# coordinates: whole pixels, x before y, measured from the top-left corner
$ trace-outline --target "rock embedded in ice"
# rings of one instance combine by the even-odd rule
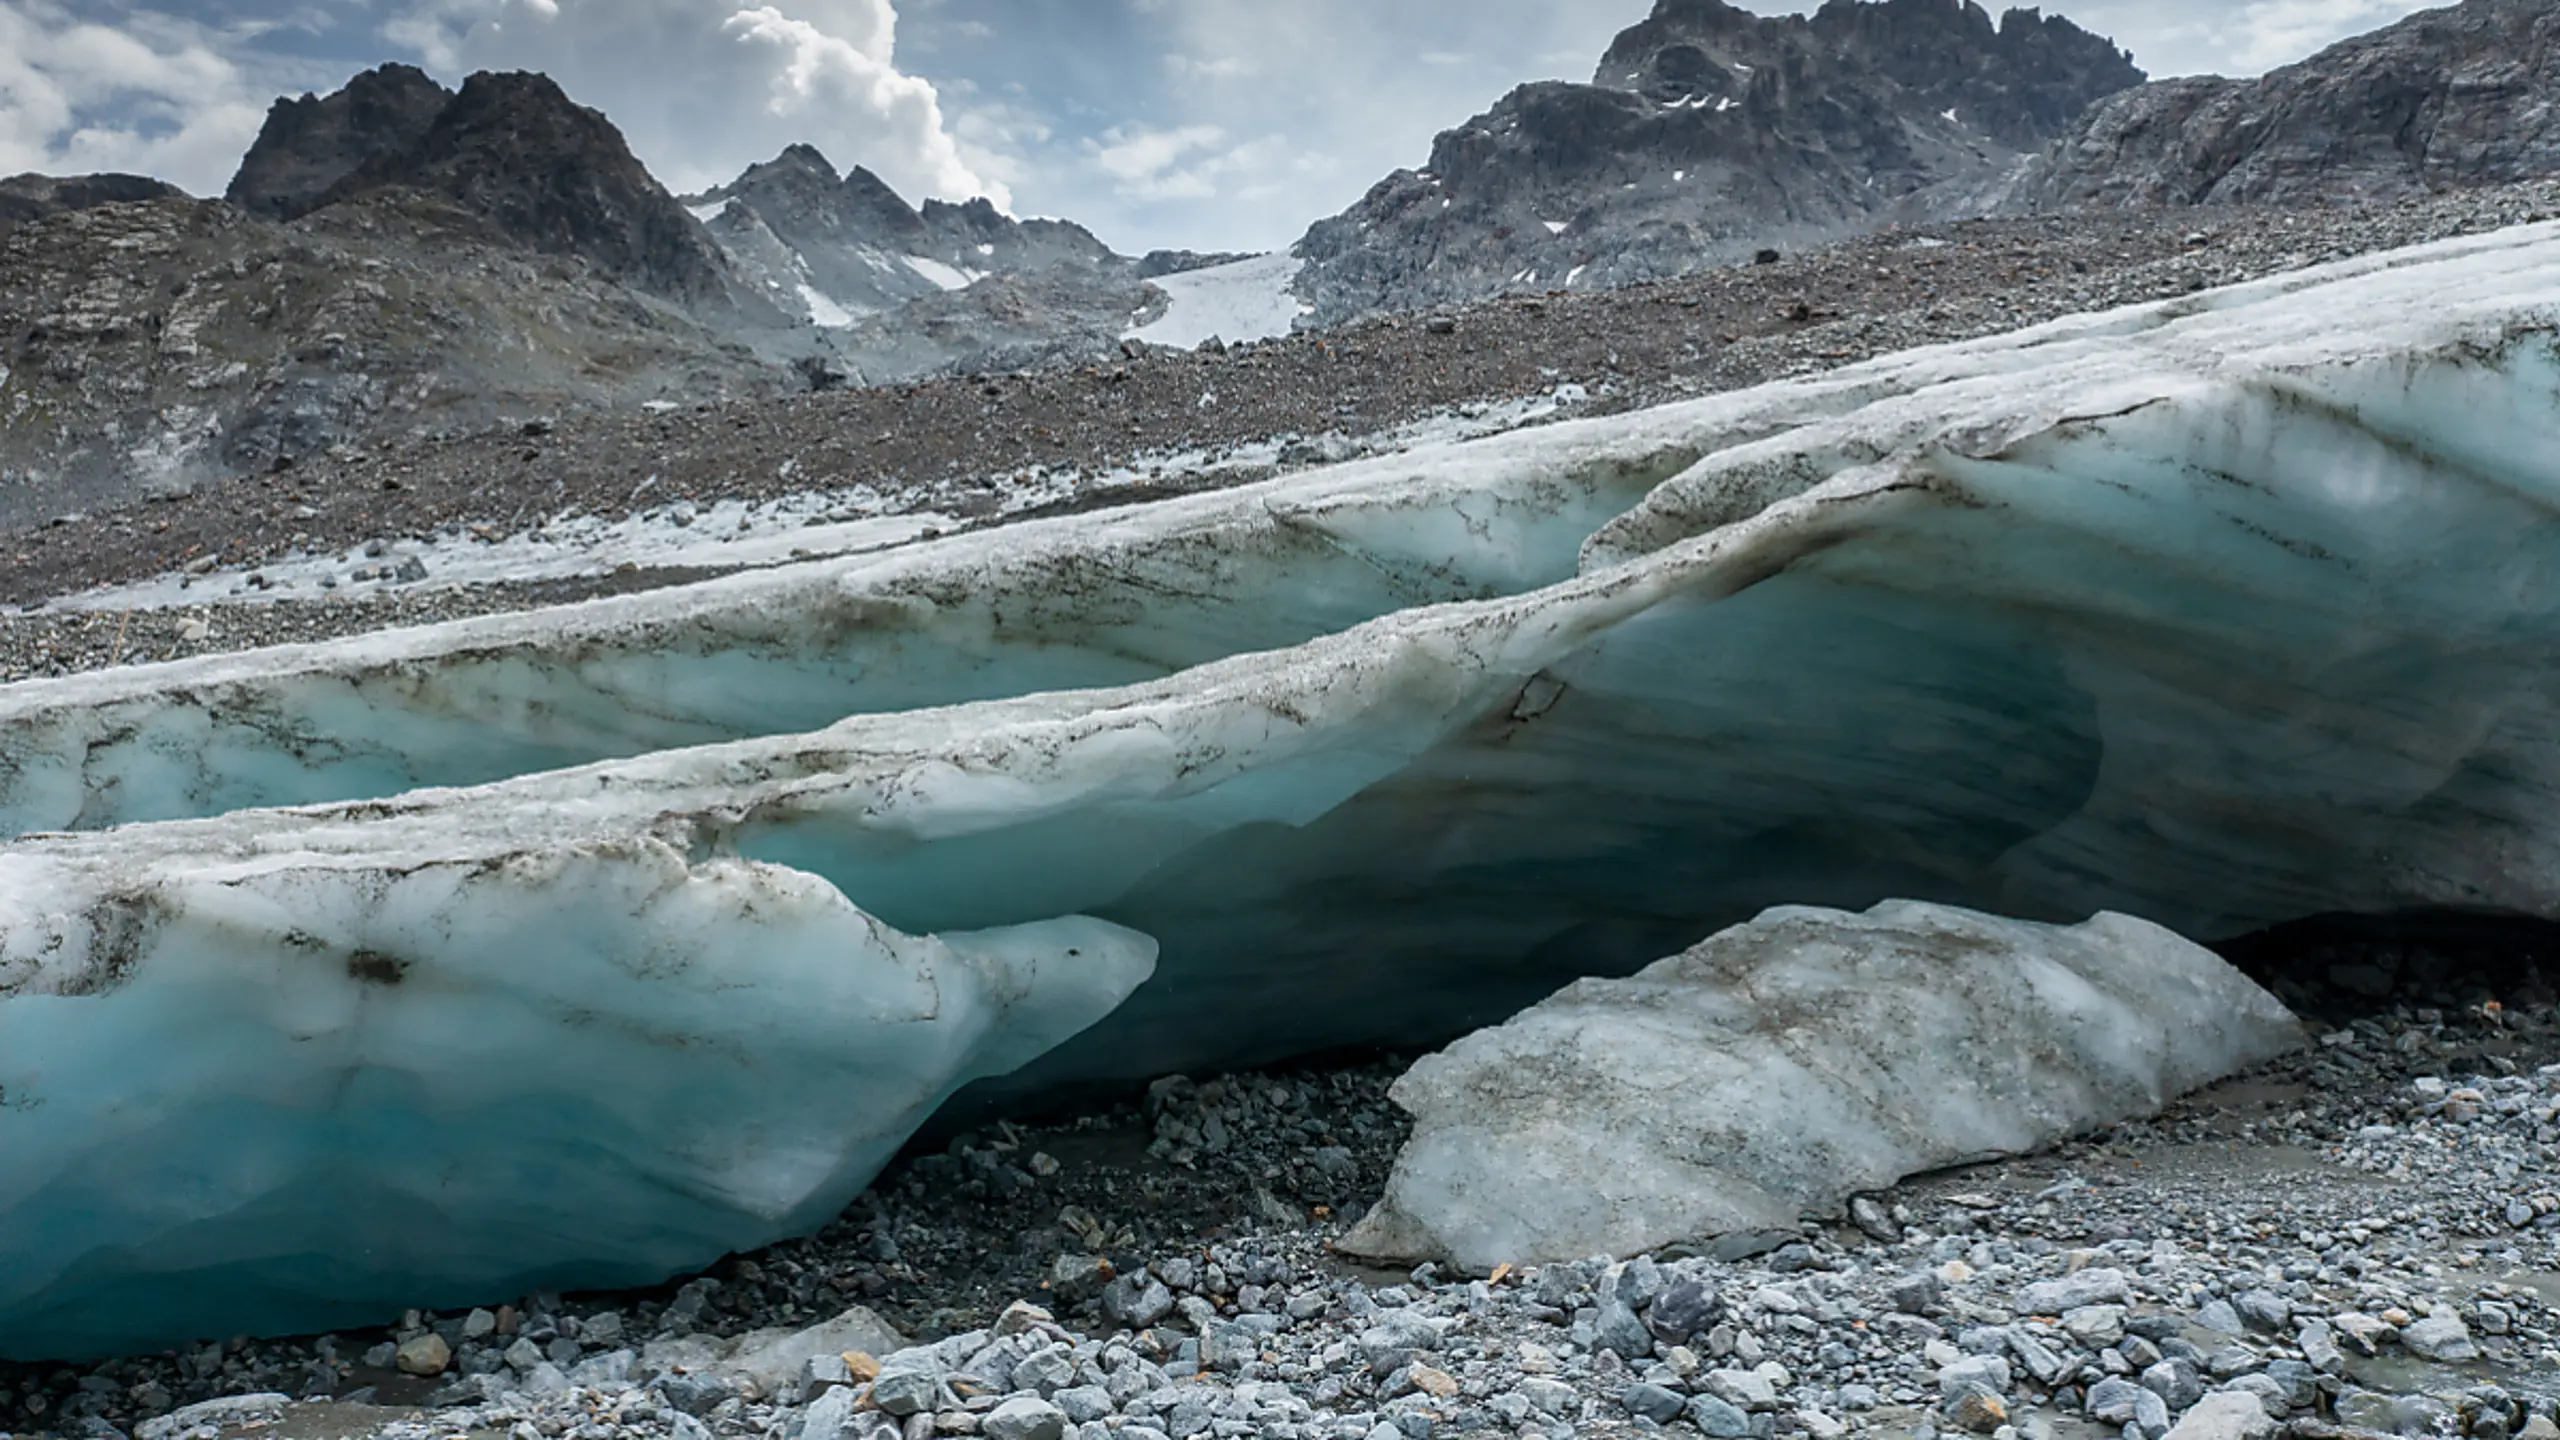
[[[2301,1028],[2278,1002],[2213,954],[2145,921],[2108,913],[2066,929],[1910,902],[1887,902],[1864,914],[1782,907],[1624,980],[1581,980],[1528,1012],[1419,1061],[1390,1091],[1416,1122],[1380,1201],[1340,1244],[1347,1252],[1384,1260],[1452,1259],[1471,1268],[1627,1253],[1836,1212],[1848,1195],[1956,1163],[2030,1151],[2077,1132],[2156,1111],[2169,1098],[2296,1047]],[[2094,1276],[2066,1292],[2021,1299],[2036,1313],[2123,1296],[2123,1277]]]

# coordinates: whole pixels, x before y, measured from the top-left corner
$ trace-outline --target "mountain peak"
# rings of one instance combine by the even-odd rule
[[[342,89],[327,96],[283,97],[274,102],[259,134],[228,186],[225,198],[249,211],[275,219],[292,219],[318,207],[331,190],[363,167],[405,152],[418,144],[455,96],[413,65],[387,64],[354,76]]]
[[[2112,43],[2031,10],[1995,19],[1976,0],[1826,0],[1812,15],[1756,15],[1720,0],[1658,0],[1648,17],[1615,37],[1588,86],[1551,82],[1521,86],[1483,115],[1438,137],[1426,170],[1391,174],[1350,210],[1311,228],[1297,252],[1309,263],[1299,282],[1322,324],[1376,310],[1467,300],[1517,287],[1605,286],[1675,275],[1776,244],[1808,245],[1892,223],[1979,213],[1998,200],[2009,175],[2099,97],[2140,83],[2144,76]]]

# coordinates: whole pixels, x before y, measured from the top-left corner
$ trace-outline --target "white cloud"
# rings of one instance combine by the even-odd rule
[[[260,124],[270,95],[252,84],[221,48],[242,38],[154,12],[132,12],[116,27],[82,21],[49,0],[0,0],[0,175],[29,170],[65,173],[111,170],[158,175],[197,193],[219,193]]]
[[[686,192],[719,183],[792,143],[813,143],[842,168],[865,164],[911,199],[988,197],[1009,208],[1008,186],[969,158],[947,122],[934,84],[898,70],[894,58],[898,14],[891,0],[781,0],[752,6],[732,0],[442,0],[439,7],[400,18],[383,32],[447,73],[488,68],[544,70],[579,102],[601,109],[619,125],[642,160],[672,188]]]

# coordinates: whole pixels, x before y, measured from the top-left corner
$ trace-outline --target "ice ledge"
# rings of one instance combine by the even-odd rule
[[[851,714],[1137,682],[1230,654],[1295,645],[1404,608],[1524,592],[1746,516],[1853,467],[1940,445],[1968,453],[2245,376],[2323,370],[2366,358],[2439,354],[2482,343],[2552,290],[2551,224],[2364,257],[2197,296],[2088,315],[1673,406],[1390,456],[1137,509],[1008,526],[875,555],[810,563],[689,587],[308,646],[218,656],[0,687],[0,835],[198,816],[243,808],[379,797],[422,786],[467,785],[665,748],[814,729]]]
[[[739,859],[694,861],[661,841],[644,838],[381,865],[296,857],[192,870],[171,865],[108,897],[41,857],[0,857],[0,1252],[0,1355],[83,1355],[162,1347],[205,1336],[375,1323],[409,1305],[467,1303],[511,1293],[638,1284],[816,1228],[840,1210],[924,1117],[961,1083],[1014,1068],[1109,1012],[1151,972],[1154,943],[1102,921],[1067,919],[974,934],[907,936],[860,912],[821,879]]]

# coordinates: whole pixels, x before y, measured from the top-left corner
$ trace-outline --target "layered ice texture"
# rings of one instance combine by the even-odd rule
[[[1777,902],[1860,908],[1897,896],[2062,922],[2111,908],[2208,940],[2315,912],[2452,904],[2560,916],[2560,674],[2560,229],[2544,225],[2440,244],[1680,405],[1412,453],[1142,509],[1034,523],[637,597],[338,643],[103,673],[0,689],[0,1004],[0,1350],[167,1340],[673,1270],[817,1223],[956,1082],[983,1075],[967,1106],[1361,1043],[1427,1044],[1507,1017],[1577,976],[1627,974]],[[872,1004],[875,974],[909,976],[927,1031],[768,1012],[792,989]],[[598,1119],[627,1093],[792,1158],[741,1162],[668,1127]],[[328,1208],[276,1196],[373,1196]]]
[[[1587,979],[1416,1064],[1390,1092],[1416,1121],[1382,1198],[1340,1242],[1345,1252],[1390,1261],[1452,1260],[1472,1269],[1637,1253],[1680,1241],[1746,1231],[1794,1233],[1803,1215],[1836,1215],[1853,1193],[1884,1189],[1917,1172],[2030,1152],[2085,1130],[2155,1113],[2171,1098],[2299,1047],[2303,1031],[2281,1004],[2214,953],[2140,919],[2104,913],[2071,928],[2007,920],[1947,907],[1893,900],[1862,914],[1782,906],[1625,979]]]

